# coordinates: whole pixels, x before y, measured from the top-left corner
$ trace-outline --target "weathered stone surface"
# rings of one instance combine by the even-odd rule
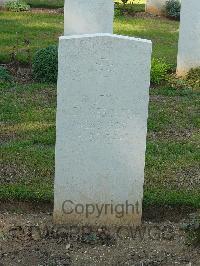
[[[0,6],[4,6],[6,2],[10,1],[8,0],[0,0]]]
[[[65,0],[65,7],[64,30],[64,35],[92,34],[93,33],[113,33],[113,25],[114,9],[114,5],[113,0],[74,0]]]
[[[167,0],[147,0],[146,3],[146,12],[151,13],[149,14],[161,15],[165,15],[165,8]],[[181,2],[181,0],[178,1]]]
[[[167,0],[147,0],[146,3],[146,12],[153,14],[160,15],[164,14],[165,12],[165,7]]]
[[[179,44],[177,60],[177,75],[180,76],[184,76],[191,68],[200,67],[200,1],[198,0],[182,0],[181,17],[180,27],[179,40]]]
[[[143,187],[148,110],[150,75],[151,49],[151,41],[109,34],[94,34],[69,37],[65,36],[60,38],[59,49],[59,64],[58,87],[56,158],[55,195],[54,220],[57,223],[103,224],[111,225],[118,224],[140,224],[142,209]],[[91,214],[86,213],[87,204],[91,204],[88,208]],[[98,215],[97,207],[102,210],[102,214]],[[119,211],[125,208],[122,217]],[[106,211],[105,203],[110,205]],[[85,206],[83,214],[81,205]],[[132,204],[135,210],[131,207],[127,204]],[[70,215],[65,213],[73,211]]]

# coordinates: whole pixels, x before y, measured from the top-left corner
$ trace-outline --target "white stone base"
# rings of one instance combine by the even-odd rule
[[[109,34],[95,34],[60,38],[59,47],[58,101],[57,106],[57,127],[55,193],[54,220],[57,223],[103,225],[116,225],[139,224],[141,220],[143,191],[145,157],[150,75],[151,50],[152,46],[150,41]],[[98,216],[98,208],[103,210]]]
[[[177,75],[180,76],[185,76],[191,68],[193,68],[200,67],[200,0],[182,0],[181,17],[180,27],[179,40],[178,54],[177,59]]]

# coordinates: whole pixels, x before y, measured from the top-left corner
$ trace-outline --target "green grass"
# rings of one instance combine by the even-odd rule
[[[165,19],[151,19],[135,18],[137,19],[121,17],[115,19],[115,23],[114,30],[116,34],[120,34],[125,35],[138,37],[152,40],[153,46],[153,57],[160,58],[164,58],[168,62],[174,65],[176,63],[176,59],[178,43],[178,29],[179,23]]]
[[[31,42],[29,46],[32,54],[39,48],[49,46],[47,45],[58,43],[58,36],[62,35],[64,24],[63,15],[58,14],[38,13],[22,12],[18,13],[12,12],[0,12],[0,40],[1,38],[0,47],[0,62],[6,62],[10,61],[10,55],[14,50],[17,54],[17,59],[22,62],[27,62],[27,55],[24,50],[27,48],[24,44],[24,40],[27,39]],[[17,49],[13,47],[16,45]]]
[[[1,84],[1,136],[2,144],[1,149],[2,159],[1,163],[2,167],[0,185],[0,199],[15,199],[48,201],[53,200],[54,158],[55,132],[56,92],[56,87],[45,84],[13,85]],[[151,90],[151,98],[149,110],[148,135],[146,158],[145,181],[145,195],[144,202],[145,206],[152,204],[188,205],[196,207],[200,207],[200,182],[199,178],[200,142],[199,133],[200,123],[198,114],[199,102],[199,92],[186,89],[182,91],[165,87]]]
[[[45,47],[51,44],[58,44],[58,37],[63,34],[64,20],[63,15],[61,14],[38,13],[24,12],[19,13],[0,11],[0,62],[7,62],[11,60],[9,54],[12,54],[13,48],[17,55],[17,59],[22,62],[27,62],[27,54],[24,49],[28,48],[24,44],[24,39],[28,39],[30,43],[29,47],[32,55],[39,48]],[[178,37],[178,29],[179,23],[165,19],[157,19],[129,18],[121,17],[115,19],[114,28],[114,32],[117,34],[140,37],[153,40],[153,56],[159,58],[166,58],[166,61],[175,65],[176,60]],[[19,51],[13,47],[15,46],[19,47]]]

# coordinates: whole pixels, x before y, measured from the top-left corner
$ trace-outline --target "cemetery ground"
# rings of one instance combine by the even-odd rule
[[[157,86],[152,86],[150,90],[150,98],[145,177],[144,208],[144,228],[154,228],[150,235],[145,233],[143,237],[123,230],[116,236],[109,233],[100,231],[96,234],[89,234],[84,231],[67,231],[63,231],[53,227],[52,220],[55,136],[56,86],[51,84],[39,84],[23,77],[29,72],[27,67],[28,61],[36,49],[57,43],[58,37],[62,34],[63,24],[63,15],[57,12],[25,13],[12,13],[1,11],[0,16],[0,62],[4,64],[10,62],[12,53],[15,61],[13,68],[20,69],[17,79],[18,83],[0,83],[1,97],[1,145],[0,210],[0,264],[5,265],[77,265],[176,265],[200,265],[199,247],[185,244],[190,242],[190,235],[179,229],[184,224],[188,224],[189,214],[198,212],[200,207],[199,126],[199,99],[200,88],[192,89],[181,85],[173,86],[167,82]],[[160,18],[138,17],[134,18],[126,17],[117,17],[115,21],[115,33],[125,35],[142,37],[153,40],[153,58],[163,58],[175,67],[176,61],[178,34],[178,22]],[[43,234],[39,234],[38,227]],[[25,39],[29,41],[24,43]]]

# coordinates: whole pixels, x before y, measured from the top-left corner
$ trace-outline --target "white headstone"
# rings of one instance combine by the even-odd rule
[[[64,35],[92,34],[93,33],[113,33],[113,25],[114,9],[114,5],[113,0],[65,0],[65,6],[64,11],[65,9],[64,24]]]
[[[150,77],[151,48],[152,46],[150,41],[109,34],[93,34],[68,37],[69,36],[60,37],[59,50],[58,94],[57,111],[56,171],[55,187],[54,221],[58,223],[104,225],[112,225],[117,224],[124,225],[141,223],[144,173],[147,125]]]
[[[200,67],[200,0],[182,0],[181,15],[180,29],[179,38],[179,44],[177,62],[177,75],[179,76],[183,76],[187,74],[187,73],[191,68]]]
[[[4,6],[6,3],[7,2],[10,0],[0,0],[0,6]]]
[[[147,0],[146,3],[146,12],[153,14],[160,15],[164,14],[165,12],[165,7],[167,0]]]

